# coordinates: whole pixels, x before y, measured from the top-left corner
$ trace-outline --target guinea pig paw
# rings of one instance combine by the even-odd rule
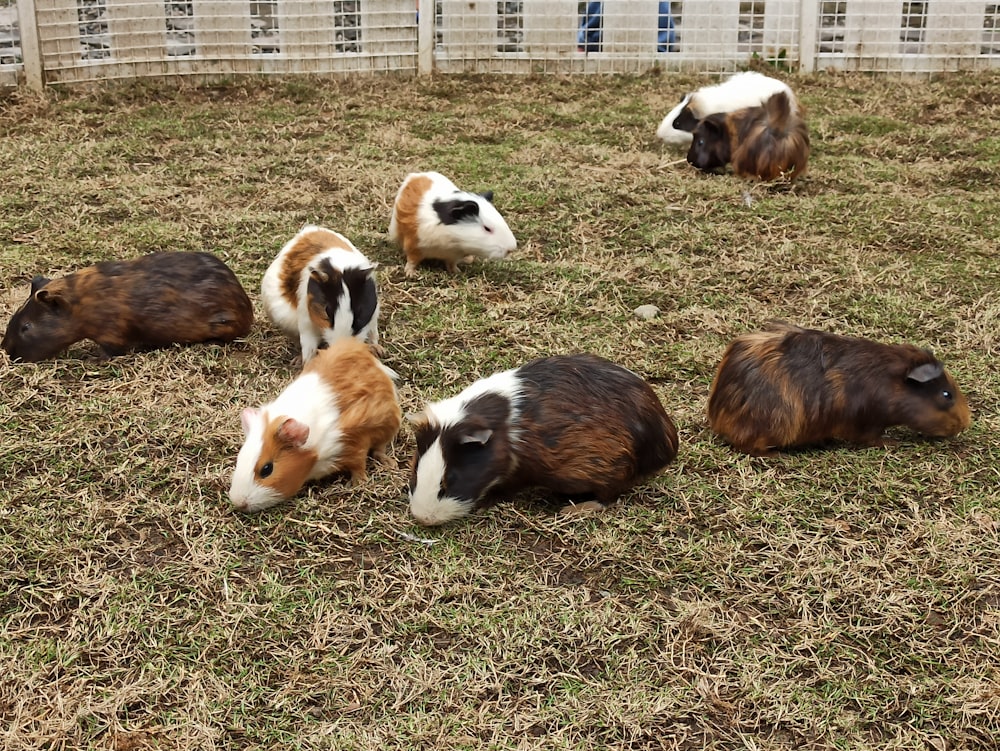
[[[374,356],[379,359],[384,359],[385,353],[385,349],[379,344],[369,343],[369,349]]]
[[[375,461],[375,462],[384,467],[391,469],[398,469],[398,463],[396,459],[381,451],[373,452],[372,457]]]
[[[595,501],[588,501],[581,503],[570,503],[559,510],[559,515],[569,517],[582,517],[592,515],[601,512],[605,510],[605,506],[599,502]]]

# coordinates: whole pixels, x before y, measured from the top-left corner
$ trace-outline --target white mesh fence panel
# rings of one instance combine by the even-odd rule
[[[675,0],[606,0],[597,3],[574,0],[421,0],[388,0],[0,0],[0,83],[9,85],[23,69],[49,82],[96,80],[115,77],[263,73],[327,73],[393,71],[560,72],[612,73],[664,69],[718,73],[742,68],[755,61],[770,63],[781,69],[835,69],[913,73],[1000,66],[1000,5],[979,0]],[[18,33],[28,15],[37,32],[22,44]]]

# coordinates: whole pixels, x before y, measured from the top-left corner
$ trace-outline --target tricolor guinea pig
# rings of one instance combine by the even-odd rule
[[[783,177],[792,181],[806,169],[810,148],[809,130],[794,104],[794,100],[785,92],[778,92],[770,97],[764,104],[724,114],[713,114],[699,121],[693,132],[693,140],[687,155],[687,161],[698,169],[709,172],[721,169],[731,162],[734,174],[747,179],[763,181],[771,181]]]
[[[253,305],[231,268],[209,253],[159,252],[131,260],[102,262],[54,280],[38,276],[32,280],[29,299],[13,314],[2,340],[2,347],[13,360],[33,362],[50,358],[74,343],[88,338],[97,343],[108,358],[135,349],[211,341],[228,342],[248,334],[253,320]]]
[[[677,456],[677,431],[650,385],[630,371],[592,354],[546,357],[475,382],[455,397],[431,404],[414,421],[416,452],[412,462],[409,490],[410,512],[421,525],[435,525],[459,518],[527,487],[541,487],[574,500],[585,500],[584,509],[602,509],[639,482],[657,473]]]
[[[448,178],[436,172],[409,173],[396,195],[388,230],[390,240],[402,248],[406,257],[405,274],[409,276],[415,275],[417,264],[426,259],[443,260],[451,273],[458,271],[458,262],[469,256],[484,259],[501,259],[517,248],[517,242],[506,222],[492,202],[492,191],[479,194],[462,191]]]
[[[753,455],[773,455],[780,449],[811,446],[835,439],[874,447],[893,443],[883,435],[887,428],[902,425],[930,437],[954,436],[970,425],[970,411],[965,397],[937,359],[929,351],[906,344],[886,344],[774,322],[764,331],[745,334],[730,342],[717,369],[710,391],[708,414],[711,429],[738,450]]]
[[[679,103],[662,121],[657,131],[657,136],[668,144],[689,147],[692,142],[692,132],[699,121],[710,115],[729,112],[761,105],[774,94],[783,91],[789,96],[793,106],[797,110],[797,104],[791,89],[783,82],[756,72],[742,72],[733,75],[719,84],[704,87],[686,94]]]
[[[280,251],[265,273],[260,287],[265,311],[274,324],[292,338],[300,341],[302,362],[306,363],[322,348],[341,338],[353,336],[370,343],[375,354],[381,355],[378,327],[379,303],[374,272],[375,267],[344,235],[316,225],[305,225]]]
[[[364,343],[353,336],[336,341],[327,348],[319,351],[304,367],[300,375],[271,402],[257,409],[244,409],[241,418],[245,441],[238,455],[230,489],[230,500],[238,510],[252,512],[267,508],[296,495],[306,482],[342,472],[348,472],[354,485],[366,479],[366,461],[369,454],[381,464],[394,465],[385,452],[400,427],[401,414],[393,381],[395,374],[379,362]]]

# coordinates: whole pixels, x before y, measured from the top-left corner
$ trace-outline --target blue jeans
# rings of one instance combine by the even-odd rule
[[[602,2],[597,1],[587,3],[584,15],[582,16],[578,36],[578,46],[581,51],[590,52],[600,52],[602,45]],[[672,52],[677,50],[676,44],[677,40],[674,22],[671,14],[669,2],[659,2],[657,46],[657,52]]]

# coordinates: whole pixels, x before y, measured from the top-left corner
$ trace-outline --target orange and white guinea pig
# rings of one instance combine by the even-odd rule
[[[426,259],[443,260],[451,273],[458,271],[458,261],[472,257],[486,259],[501,259],[517,248],[517,241],[503,217],[492,203],[493,191],[478,194],[461,190],[448,178],[437,172],[409,173],[396,195],[388,232],[390,240],[402,248],[406,256],[405,274],[413,277],[419,263]]]
[[[293,496],[309,481],[344,472],[350,473],[352,484],[358,484],[366,478],[366,461],[369,454],[380,463],[391,466],[395,463],[384,453],[401,425],[401,413],[394,384],[395,373],[380,363],[365,344],[354,336],[338,340],[318,353],[303,368],[302,373],[271,402],[256,409],[244,408],[241,417],[245,441],[238,455],[230,489],[230,501],[238,510],[251,512],[265,509]]]

